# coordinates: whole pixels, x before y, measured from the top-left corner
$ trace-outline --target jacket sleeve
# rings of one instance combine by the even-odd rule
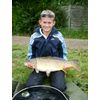
[[[67,47],[63,36],[59,31],[59,40],[61,41],[61,45],[63,50],[63,59],[68,60],[68,52]]]
[[[63,58],[66,60],[68,60],[68,53],[66,45],[64,39],[62,43],[63,53]]]
[[[35,51],[32,50],[34,48],[32,47],[34,43],[34,38],[33,35],[31,37],[29,42],[29,45],[28,45],[28,55],[27,55],[28,56],[28,60],[30,61],[30,59],[32,59],[34,54],[35,54]],[[34,53],[34,54],[33,54]]]

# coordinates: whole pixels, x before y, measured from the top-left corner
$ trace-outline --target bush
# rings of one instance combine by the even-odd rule
[[[53,1],[51,0],[51,2],[42,2],[41,0],[37,2],[37,1],[28,0],[28,1],[23,2],[19,1],[21,2],[18,1],[14,2],[13,0],[13,4],[12,11],[13,11],[12,16],[13,14],[12,21],[13,35],[24,35],[33,33],[34,29],[34,28],[38,26],[38,22],[40,15],[41,11],[45,9],[49,9],[53,11],[54,11],[57,16],[56,17],[57,24],[56,25],[57,27],[61,26],[65,26],[65,15],[63,11],[61,10],[59,6],[55,6],[58,4],[54,3],[50,3]]]
[[[31,35],[33,32],[35,27],[36,28],[38,26],[38,22],[40,15],[41,11],[45,9],[49,9],[55,12],[56,16],[56,23],[57,21],[56,26],[57,28],[61,27],[65,28],[63,27],[67,26],[66,23],[68,23],[64,20],[66,20],[66,16],[64,12],[61,8],[62,5],[75,4],[80,4],[84,5],[82,4],[83,2],[86,6],[87,4],[86,0],[84,2],[77,0],[73,0],[75,1],[71,0],[71,1],[69,0],[68,1],[64,0],[63,1],[57,0],[59,1],[55,0],[23,0],[25,1],[21,0],[13,0],[12,11],[12,32],[13,34],[11,35]],[[78,37],[78,33],[78,32],[76,32],[77,34],[70,35],[72,36],[75,35],[75,39],[77,35]],[[72,33],[76,31],[71,30],[73,31],[69,31],[66,33]],[[64,32],[65,34],[65,31]]]

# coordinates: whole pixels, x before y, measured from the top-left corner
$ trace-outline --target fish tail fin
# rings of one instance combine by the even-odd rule
[[[71,61],[66,62],[65,69],[69,69],[72,68],[77,69],[75,70],[80,71],[80,68],[77,63],[79,63],[75,60]]]
[[[77,60],[73,60],[72,62],[71,60],[72,67],[78,71],[80,71],[80,66],[79,68],[78,61]]]
[[[78,66],[74,66],[72,67],[78,71],[80,71],[80,67],[77,65]]]

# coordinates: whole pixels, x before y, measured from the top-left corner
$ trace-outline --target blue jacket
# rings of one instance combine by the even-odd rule
[[[66,61],[67,59],[67,53],[68,55],[66,45],[63,37],[61,33],[58,31],[57,30],[55,27],[53,27],[51,32],[47,38],[46,38],[44,34],[42,33],[41,28],[38,27],[35,31],[31,36],[28,49],[28,60],[29,60],[36,57],[51,56],[56,57],[60,57],[65,59]]]

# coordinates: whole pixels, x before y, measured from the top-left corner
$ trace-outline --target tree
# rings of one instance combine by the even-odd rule
[[[21,33],[22,35],[26,33],[31,34],[34,30],[34,28],[38,25],[38,21],[41,11],[45,9],[49,9],[53,11],[54,11],[57,16],[56,18],[57,22],[56,26],[58,27],[61,26],[65,26],[65,24],[66,24],[64,20],[65,20],[65,15],[63,11],[62,12],[61,7],[62,5],[75,4],[79,5],[79,4],[83,5],[87,5],[88,1],[87,3],[87,0],[12,0],[12,13],[13,11],[12,16],[13,14],[12,18],[13,34],[19,34]]]

